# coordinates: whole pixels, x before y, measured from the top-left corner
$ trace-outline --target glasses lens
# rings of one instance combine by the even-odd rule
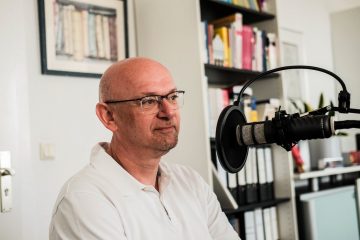
[[[158,98],[155,96],[147,96],[149,97],[145,97],[140,100],[142,110],[145,112],[152,111],[152,110],[156,110],[158,105]]]
[[[184,103],[183,99],[184,93],[182,92],[177,92],[179,91],[172,93],[167,96],[166,99],[173,107],[173,109],[177,109],[182,107],[183,105],[183,101]]]
[[[145,113],[151,114],[156,113],[159,111],[159,105],[161,101],[167,101],[171,108],[175,110],[182,107],[184,102],[183,97],[184,99],[184,92],[180,91],[176,91],[176,92],[171,93],[168,95],[163,97],[161,96],[148,96],[141,99],[140,102],[142,110]]]

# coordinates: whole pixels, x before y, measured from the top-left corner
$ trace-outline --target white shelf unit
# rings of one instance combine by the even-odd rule
[[[137,54],[141,56],[147,56],[158,60],[166,65],[170,69],[179,88],[186,90],[186,102],[182,114],[182,126],[179,145],[170,155],[168,160],[191,166],[200,173],[209,184],[215,188],[219,186],[217,181],[213,179],[214,175],[211,174],[210,139],[208,128],[209,124],[208,115],[207,90],[208,84],[205,80],[204,64],[202,60],[202,41],[200,0],[134,0],[135,18],[137,41]],[[275,197],[282,198],[289,198],[290,201],[277,205],[278,212],[279,234],[281,239],[298,239],[298,235],[295,202],[295,191],[293,173],[293,165],[291,155],[280,147],[273,146],[274,168],[274,179]],[[259,100],[272,97],[283,99],[283,88],[281,76],[270,80],[256,82],[251,86]],[[278,34],[277,18],[254,24],[260,28]],[[268,0],[269,12],[276,15],[276,0]],[[224,194],[218,198],[225,198],[229,205],[234,205],[232,200],[227,198],[231,198],[225,188]],[[202,5],[207,0],[202,1]]]
[[[347,173],[360,172],[360,166],[350,166],[346,167],[343,167],[329,168],[322,170],[306,172],[298,174],[294,174],[294,180],[304,180],[309,179],[322,177],[334,175],[338,175]]]

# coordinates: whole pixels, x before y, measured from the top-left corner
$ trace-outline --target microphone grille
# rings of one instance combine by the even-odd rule
[[[241,136],[242,138],[242,142],[247,146],[262,144],[265,144],[266,142],[265,134],[264,127],[265,129],[264,123],[251,123],[242,126]]]

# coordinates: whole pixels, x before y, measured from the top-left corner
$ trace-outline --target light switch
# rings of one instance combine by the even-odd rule
[[[41,143],[40,146],[40,159],[43,160],[51,160],[55,159],[55,148],[54,144],[50,143]]]

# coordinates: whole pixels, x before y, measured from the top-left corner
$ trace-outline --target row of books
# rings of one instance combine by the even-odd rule
[[[239,206],[272,200],[274,199],[274,188],[273,165],[272,151],[270,146],[265,146],[263,147],[256,147],[249,148],[248,156],[244,168],[237,173],[229,173],[225,171],[217,159],[217,174],[224,187],[226,185],[231,194]]]
[[[202,22],[202,26],[204,38],[204,52],[203,61],[206,63],[218,65],[226,67],[231,67],[248,70],[257,71],[267,71],[265,70],[276,68],[278,60],[277,39],[276,35],[249,25],[243,25],[243,17],[241,13],[236,13],[226,17],[209,22],[206,21]]]
[[[242,86],[235,86],[231,88],[222,89],[218,88],[208,88],[209,115],[210,124],[209,129],[210,137],[215,137],[216,127],[219,116],[222,110],[227,106],[233,103],[237,98]],[[264,121],[264,120],[273,118],[275,114],[275,111],[279,108],[280,104],[280,100],[275,98],[266,99],[262,100],[258,100],[253,96],[253,92],[251,88],[247,88],[244,93],[247,97],[244,99],[243,108],[243,112],[248,122]]]
[[[244,212],[243,217],[239,218],[235,216],[230,216],[229,220],[232,225],[242,238],[244,240],[279,240],[278,225],[277,214],[277,210],[276,206],[268,208],[258,208],[254,210]]]
[[[267,1],[265,0],[221,0],[228,3],[231,3],[238,6],[255,10],[256,11],[266,11],[268,10],[267,5]]]
[[[117,46],[116,17],[115,10],[107,10],[92,8],[88,6],[71,4],[66,5],[60,2],[53,2],[54,12],[55,44],[56,57],[67,57],[77,61],[84,61],[86,58],[91,59],[107,60],[116,61],[118,57]]]

